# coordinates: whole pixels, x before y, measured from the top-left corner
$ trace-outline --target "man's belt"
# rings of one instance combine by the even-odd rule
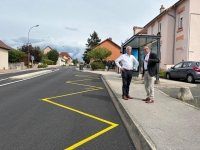
[[[133,71],[133,68],[132,70],[124,69],[126,71]]]

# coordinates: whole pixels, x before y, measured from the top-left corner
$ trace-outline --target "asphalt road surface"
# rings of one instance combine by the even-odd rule
[[[73,68],[65,67],[47,74],[26,80],[17,81],[13,81],[4,78],[11,75],[4,76],[0,75],[0,134],[0,150],[6,150],[58,150],[66,149],[89,150],[135,150],[134,146],[120,117],[117,112],[107,91],[99,75],[77,71]]]

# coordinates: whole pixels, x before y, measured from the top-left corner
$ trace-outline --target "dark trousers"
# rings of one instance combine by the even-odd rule
[[[127,71],[122,71],[122,83],[123,81],[122,90],[122,94],[123,92],[122,96],[128,96],[129,94],[129,89],[132,77],[132,75],[133,71],[131,71],[125,70]]]

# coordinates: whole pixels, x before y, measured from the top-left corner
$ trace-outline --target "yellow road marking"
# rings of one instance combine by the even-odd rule
[[[77,143],[65,149],[66,150],[73,150],[73,149],[78,147],[87,142],[97,137],[97,136],[101,136],[100,135],[105,133],[106,132],[107,132],[112,129],[116,127],[117,125],[118,127],[117,123],[116,125],[113,125],[95,134]]]
[[[118,126],[119,125],[112,122],[106,120],[89,114],[75,109],[58,103],[52,101],[51,99],[59,98],[67,96],[69,96],[86,92],[94,91],[95,90],[99,90],[104,89],[101,87],[88,85],[76,83],[79,82],[87,80],[98,79],[100,78],[89,77],[84,75],[75,75],[81,77],[86,77],[91,79],[76,80],[74,81],[68,81],[65,83],[71,84],[75,84],[81,86],[88,86],[86,87],[93,89],[91,90],[86,90],[78,92],[75,92],[58,96],[56,96],[48,98],[43,98],[42,100],[51,104],[67,109],[80,114],[97,120],[106,123],[110,125],[110,126],[90,136],[89,137],[82,140],[67,148],[64,150],[71,150],[76,148],[93,139]]]
[[[106,120],[95,116],[89,114],[75,109],[61,104],[54,102],[47,98],[43,98],[45,99],[41,99],[44,101],[60,107],[67,109],[80,114],[86,116],[97,120],[108,124],[112,126],[110,126],[100,131],[95,134],[92,134],[94,135],[87,137],[89,138],[86,138],[71,146],[65,149],[66,150],[71,150],[78,147],[91,140],[101,135],[118,126],[119,125],[112,122]]]

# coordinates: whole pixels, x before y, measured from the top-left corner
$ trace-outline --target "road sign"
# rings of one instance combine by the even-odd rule
[[[31,60],[34,60],[34,56],[31,56]]]

